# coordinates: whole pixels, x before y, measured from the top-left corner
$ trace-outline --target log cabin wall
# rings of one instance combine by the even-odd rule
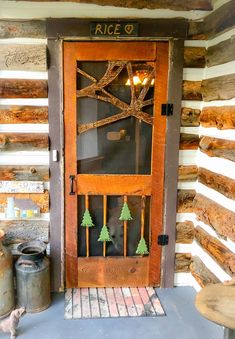
[[[48,244],[47,250],[50,254],[49,239],[49,144],[48,105],[47,66],[45,28],[43,22],[26,23],[1,21],[0,46],[0,143],[1,152],[0,157],[0,228],[5,231],[5,243],[12,251],[14,255],[18,254],[16,248],[21,241],[40,240]],[[16,200],[24,209],[28,210],[29,199],[40,209],[40,213],[36,215],[29,212],[21,215],[18,210],[14,212],[10,210],[9,197],[22,200]]]
[[[209,281],[222,281],[229,277],[234,266],[234,245],[231,234],[234,236],[234,223],[232,228],[226,222],[234,220],[234,195],[233,190],[234,170],[233,139],[235,97],[233,87],[233,43],[234,28],[226,32],[220,32],[218,37],[202,35],[201,25],[190,25],[190,37],[185,42],[182,109],[181,116],[181,135],[179,156],[178,207],[176,225],[175,285],[193,285],[198,288]],[[6,243],[16,254],[16,245],[23,240],[40,239],[49,243],[49,163],[47,77],[47,66],[45,22],[41,20],[21,23],[17,22],[0,22],[0,44],[1,49],[0,66],[0,113],[0,140],[2,140],[2,152],[0,158],[0,181],[10,181],[9,187],[18,181],[43,183],[43,190],[39,193],[0,193],[1,202],[0,227],[6,231]],[[6,220],[5,211],[7,197],[30,198],[40,206],[41,217],[28,220]],[[219,91],[221,81],[223,81],[224,94]],[[212,212],[216,209],[218,215],[212,218]],[[221,48],[221,43],[226,43],[229,48]],[[225,49],[229,55],[223,56]],[[217,96],[211,97],[216,92]]]
[[[192,24],[189,31],[193,40],[187,46],[194,46],[195,52],[200,50],[203,55],[203,64],[200,60],[200,67],[192,75],[191,82],[187,86],[192,89],[195,101],[193,108],[200,109],[199,144],[196,160],[198,171],[198,179],[195,186],[196,194],[193,204],[195,216],[194,222],[194,239],[191,250],[192,258],[190,270],[194,287],[198,290],[205,285],[231,279],[235,274],[235,196],[234,192],[235,184],[235,97],[235,45],[234,41],[235,27],[235,1],[231,1],[204,19],[204,23],[196,27]],[[190,54],[190,50],[186,54]]]
[[[197,153],[199,142],[199,132],[200,116],[203,103],[202,97],[199,90],[203,76],[205,64],[205,56],[206,54],[205,41],[199,43],[189,38],[184,42],[184,60],[182,98],[181,119],[179,157],[178,182],[178,201],[176,221],[175,272],[175,277],[174,282],[176,286],[187,285],[194,285],[194,281],[190,269],[192,262],[192,256],[195,226],[194,199],[196,195],[196,184],[198,176]]]

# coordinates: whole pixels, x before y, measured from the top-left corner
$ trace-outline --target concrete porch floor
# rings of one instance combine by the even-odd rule
[[[18,339],[70,339],[74,338],[97,339],[111,338],[112,339],[132,339],[136,338],[149,339],[223,339],[223,328],[212,323],[204,319],[197,311],[194,306],[194,300],[196,292],[190,287],[178,287],[173,289],[157,289],[157,293],[167,316],[161,316],[153,318],[149,317],[133,318],[122,318],[71,320],[64,320],[64,294],[53,294],[53,302],[50,308],[43,312],[36,314],[28,314],[21,320],[18,331]],[[0,339],[10,338],[8,334],[0,333]]]

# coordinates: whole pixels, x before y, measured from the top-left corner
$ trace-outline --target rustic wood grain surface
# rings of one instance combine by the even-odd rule
[[[206,266],[201,259],[197,256],[193,256],[192,261],[192,262],[190,265],[190,271],[193,276],[201,287],[204,287],[211,284],[215,284],[220,282],[220,281]]]
[[[235,310],[235,285],[231,286],[226,286],[219,282],[218,284],[207,286],[200,291],[196,296],[195,305],[199,312],[206,318],[218,324],[226,327],[235,330],[235,316],[234,318]]]
[[[210,226],[216,231],[219,236],[226,237],[234,241],[235,239],[235,213],[227,209],[210,199],[206,197],[201,194],[197,194],[194,201],[195,205],[194,210],[196,214],[198,220],[202,221]]]
[[[235,254],[225,246],[216,238],[210,235],[200,227],[198,225],[195,230],[195,238],[196,240],[203,248],[221,267],[221,268],[231,276],[233,276],[235,272]]]
[[[5,106],[1,105],[0,110],[0,123],[3,124],[23,124],[27,123],[40,124],[47,124],[48,122],[48,107],[42,106],[43,107],[33,106]]]

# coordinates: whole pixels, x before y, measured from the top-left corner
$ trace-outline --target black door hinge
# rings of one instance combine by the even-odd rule
[[[168,245],[169,241],[169,236],[165,234],[162,234],[158,236],[158,245],[164,246]]]
[[[173,114],[173,104],[166,103],[168,104],[162,104],[162,108],[161,115],[164,116],[172,116]]]

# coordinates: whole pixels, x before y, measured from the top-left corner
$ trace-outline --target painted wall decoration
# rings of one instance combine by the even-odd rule
[[[22,219],[35,218],[39,218],[40,216],[40,207],[36,204],[30,199],[19,199],[12,197],[8,197],[7,200],[7,206],[5,211],[5,215],[7,219]]]
[[[44,193],[44,183],[41,181],[0,181],[0,193]]]

